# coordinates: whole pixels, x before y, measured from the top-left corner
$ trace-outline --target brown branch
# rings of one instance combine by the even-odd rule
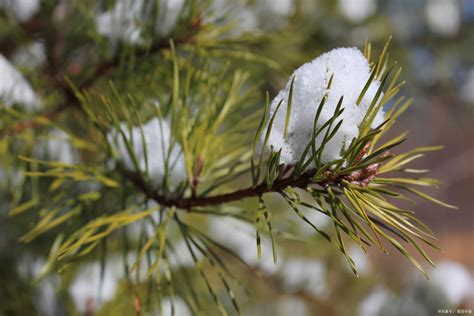
[[[198,196],[186,198],[173,198],[162,195],[153,189],[143,178],[140,174],[122,170],[126,177],[140,190],[147,196],[163,206],[170,207],[176,207],[182,209],[190,209],[194,207],[217,205],[240,200],[247,198],[255,197],[272,192],[279,192],[289,186],[303,189],[311,185],[317,185],[324,186],[330,184],[334,185],[340,182],[345,178],[344,176],[336,177],[329,183],[325,180],[315,182],[311,180],[315,173],[314,169],[305,173],[298,177],[287,177],[276,180],[270,188],[265,182],[253,187],[249,187],[229,193],[207,197],[205,196]]]
[[[297,177],[291,175],[278,179],[273,182],[272,186],[268,187],[267,183],[263,182],[253,188],[253,186],[228,193],[212,196],[197,196],[193,195],[187,198],[166,196],[153,189],[151,185],[147,183],[140,173],[132,172],[120,168],[123,175],[143,193],[149,198],[166,207],[174,207],[189,210],[194,207],[218,205],[230,202],[239,201],[248,198],[261,196],[266,193],[275,192],[280,192],[288,187],[305,189],[310,186],[317,186],[324,187],[341,185],[343,181],[347,181],[355,185],[366,187],[377,175],[382,163],[373,163],[359,170],[354,171],[349,174],[341,175],[336,174],[330,171],[324,173],[325,177],[317,182],[312,180],[317,171],[314,169],[309,170]],[[383,152],[380,157],[389,155],[389,152]]]

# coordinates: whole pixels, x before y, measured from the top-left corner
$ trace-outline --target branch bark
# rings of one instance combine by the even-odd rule
[[[185,198],[172,198],[165,196],[154,190],[143,178],[140,174],[123,170],[126,177],[149,198],[152,199],[162,206],[171,207],[176,207],[182,209],[189,209],[196,207],[218,205],[230,202],[237,201],[247,198],[255,197],[272,192],[278,192],[289,186],[303,189],[310,185],[318,185],[323,186],[329,184],[336,184],[344,177],[331,178],[334,179],[329,183],[325,180],[315,182],[311,180],[315,173],[314,169],[306,172],[298,177],[294,177],[290,176],[276,180],[270,188],[264,181],[255,187],[249,187],[228,193],[212,196],[197,196]]]
[[[352,173],[343,175],[337,174],[330,171],[325,171],[323,180],[313,181],[313,178],[317,171],[316,169],[311,169],[296,177],[292,175],[275,180],[270,188],[265,181],[254,187],[253,186],[223,194],[211,196],[195,196],[194,194],[190,197],[185,198],[179,197],[170,197],[163,195],[157,191],[148,183],[145,180],[140,173],[131,172],[121,168],[122,174],[136,187],[149,198],[152,199],[162,206],[179,208],[189,210],[194,207],[209,206],[213,206],[235,201],[239,201],[243,199],[260,196],[266,193],[275,192],[279,192],[288,187],[305,189],[309,186],[318,186],[323,187],[340,185],[343,181],[347,181],[355,185],[366,187],[376,176],[382,163],[373,163],[362,169],[353,171]],[[381,154],[385,156],[388,152]]]

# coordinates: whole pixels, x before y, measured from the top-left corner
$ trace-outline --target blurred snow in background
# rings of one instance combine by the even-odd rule
[[[30,111],[37,110],[40,106],[40,100],[30,85],[18,70],[0,53],[0,100],[7,106],[11,106],[14,104],[20,104],[25,110]]]
[[[18,20],[23,22],[27,21],[35,14],[39,11],[41,3],[40,0],[0,0],[0,7],[3,7],[13,13]]]

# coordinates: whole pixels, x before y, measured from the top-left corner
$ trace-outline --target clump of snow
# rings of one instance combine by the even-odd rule
[[[175,187],[187,177],[186,174],[184,158],[181,147],[178,143],[174,142],[173,145],[170,141],[171,135],[171,128],[168,121],[155,118],[142,126],[146,149],[143,144],[140,126],[132,127],[130,131],[125,123],[121,124],[120,128],[125,134],[132,146],[141,170],[146,170],[145,149],[147,154],[149,179],[156,185],[162,185],[167,165],[168,171],[167,180],[170,187]],[[113,129],[108,136],[109,142],[121,161],[128,170],[136,170],[131,156],[128,151],[122,135]]]
[[[377,4],[376,0],[339,0],[338,3],[339,9],[346,18],[352,22],[357,23],[361,22],[375,13],[377,8]]]
[[[31,43],[23,46],[15,50],[12,56],[12,61],[16,66],[23,67],[30,69],[35,69],[46,61],[45,46],[43,42],[39,41],[35,41]]]
[[[282,104],[276,116],[267,146],[273,146],[276,151],[282,150],[281,161],[286,164],[293,164],[297,162],[311,138],[313,131],[314,118],[321,100],[327,95],[327,100],[323,108],[317,124],[317,129],[331,118],[340,98],[344,97],[342,105],[344,112],[334,123],[333,127],[342,119],[343,123],[335,135],[326,145],[322,153],[322,162],[329,162],[341,157],[341,150],[347,148],[352,140],[358,136],[360,125],[380,85],[379,80],[373,80],[358,106],[356,102],[362,90],[370,76],[370,68],[368,62],[361,52],[355,48],[337,48],[320,56],[298,68],[291,77],[295,78],[293,94],[293,100],[287,139],[284,139],[284,132],[287,104],[291,83],[291,79],[273,100],[270,106],[270,118],[276,110],[278,103],[282,100]],[[384,121],[384,113],[382,108],[377,114],[372,124],[374,128]],[[321,145],[326,129],[316,138],[316,148]],[[327,89],[328,83],[332,74],[334,75],[331,88]]]
[[[0,0],[0,7],[3,7],[12,12],[19,21],[24,22],[28,21],[29,19],[39,11],[41,5],[40,0]]]
[[[149,22],[151,9],[149,6],[154,2],[147,3],[142,0],[117,0],[113,8],[108,11],[100,13],[96,17],[96,25],[98,33],[108,38],[113,41],[119,40],[132,45],[140,44],[143,40],[142,33],[142,28],[145,23]],[[167,36],[175,27],[184,5],[184,0],[164,0],[159,2],[158,15],[153,23],[157,35],[161,37]]]
[[[474,280],[470,272],[462,265],[454,262],[445,261],[440,263],[431,276],[433,282],[444,294],[449,301],[451,303],[455,306],[459,306],[462,301],[472,295],[474,288]]]
[[[40,105],[40,101],[30,85],[17,69],[0,53],[0,101],[4,103],[7,106],[11,106],[14,104],[22,105],[26,110],[33,110],[38,109]]]
[[[459,30],[461,23],[461,11],[459,1],[455,0],[431,0],[427,1],[425,9],[425,16],[427,24],[431,31],[442,36],[452,36],[456,34]]]

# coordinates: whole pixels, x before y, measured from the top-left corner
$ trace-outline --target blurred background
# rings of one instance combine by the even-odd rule
[[[264,244],[262,261],[255,260],[253,227],[224,220],[202,224],[214,236],[241,255],[252,269],[233,263],[238,279],[249,292],[238,293],[243,315],[433,315],[444,314],[453,309],[459,313],[472,314],[474,307],[474,203],[474,1],[470,0],[273,0],[237,1],[215,0],[195,3],[203,8],[202,18],[207,23],[217,25],[232,21],[234,27],[225,36],[245,40],[248,36],[257,34],[269,37],[259,42],[249,41],[249,48],[281,65],[284,71],[271,75],[260,68],[253,72],[263,77],[262,91],[269,90],[272,96],[282,88],[292,71],[300,65],[335,47],[354,46],[362,49],[367,39],[377,51],[392,36],[390,54],[403,68],[402,78],[407,81],[402,94],[414,98],[414,104],[403,116],[393,130],[393,136],[409,129],[409,139],[397,150],[408,150],[417,146],[445,145],[444,150],[428,154],[412,166],[431,169],[431,176],[442,180],[441,188],[428,192],[437,198],[459,207],[458,212],[421,201],[409,206],[435,233],[443,251],[429,251],[438,266],[437,270],[427,268],[432,281],[427,281],[404,257],[395,252],[385,255],[373,249],[366,255],[354,246],[349,249],[359,269],[359,278],[353,275],[342,256],[334,248],[294,219],[275,219],[276,230],[297,232],[302,236],[301,240],[278,239],[280,259],[276,265],[271,262],[271,247]],[[130,298],[130,284],[124,277],[124,261],[130,260],[120,254],[110,253],[105,261],[106,272],[101,274],[100,261],[91,257],[80,262],[77,268],[62,274],[53,274],[35,283],[31,282],[41,271],[52,243],[52,236],[44,236],[26,245],[18,241],[32,223],[28,217],[12,218],[8,215],[18,177],[7,165],[14,157],[3,156],[0,167],[0,315],[134,315],[134,301]],[[48,61],[45,50],[48,40],[48,21],[70,9],[66,1],[0,0],[0,53],[30,81],[33,88],[41,89],[42,83],[39,74]],[[175,315],[189,315],[190,311],[183,299],[174,298]],[[74,52],[80,66],[89,47],[85,44]],[[180,260],[180,268],[187,270],[190,259],[185,256]],[[321,228],[330,222],[323,218],[313,218]],[[164,314],[169,315],[171,302],[164,300]],[[9,80],[0,70],[0,88]],[[93,27],[99,25],[93,14],[88,23]],[[277,209],[282,207],[278,201],[268,201]],[[242,68],[251,67],[250,63],[242,63]],[[197,276],[189,275],[188,282]]]

